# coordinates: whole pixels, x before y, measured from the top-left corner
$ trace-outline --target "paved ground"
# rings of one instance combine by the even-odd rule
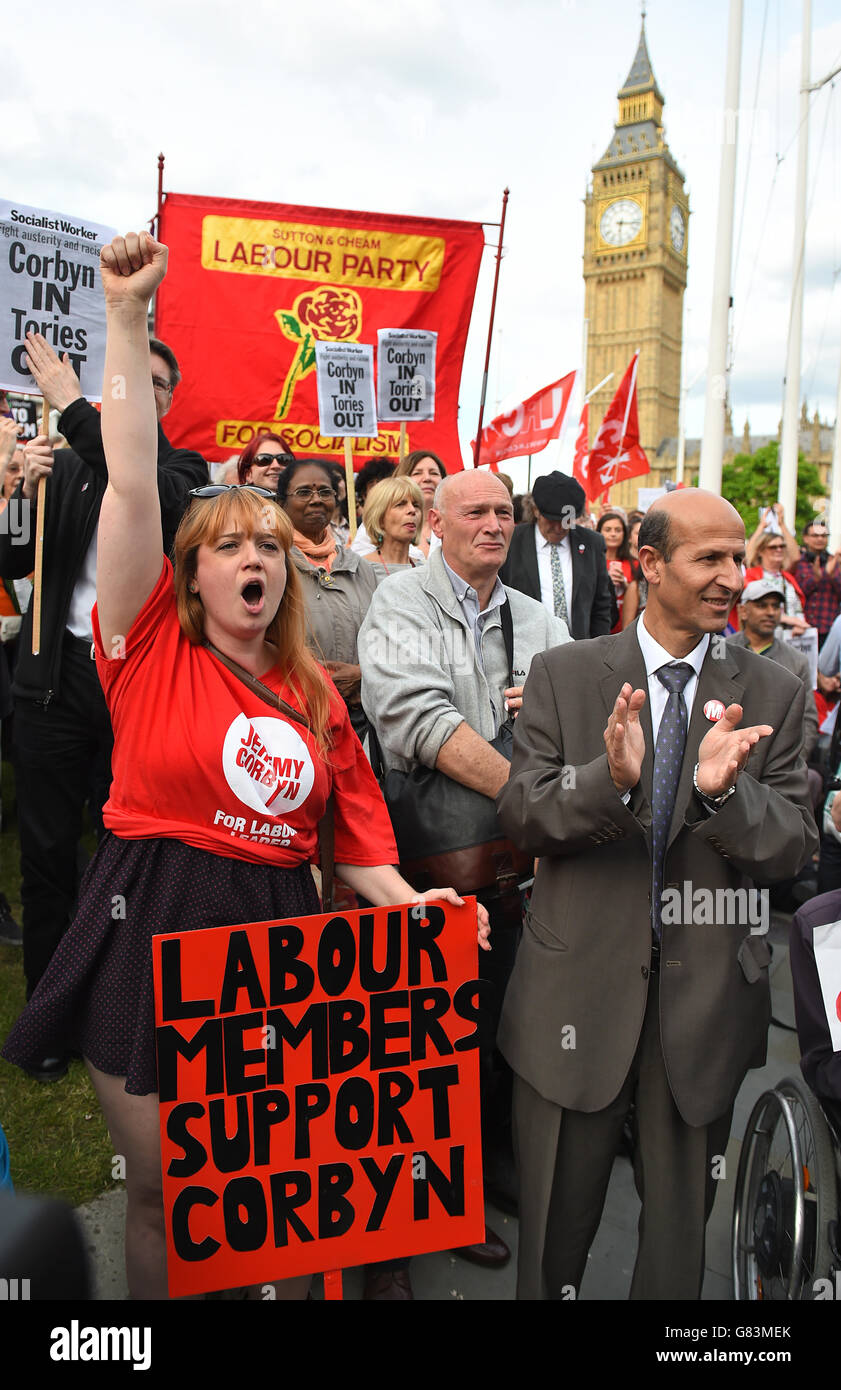
[[[733,1196],[742,1137],[749,1114],[758,1096],[781,1078],[798,1070],[799,1051],[793,1027],[794,1019],[787,946],[788,918],[774,915],[770,935],[774,953],[771,971],[773,1017],[788,1028],[772,1024],[769,1036],[769,1056],[766,1068],[748,1074],[736,1103],[732,1136],[726,1154],[726,1166],[708,1231],[705,1280],[702,1295],[705,1300],[732,1300],[730,1229]],[[636,1229],[639,1207],[628,1160],[616,1159],[602,1223],[591,1253],[581,1292],[581,1300],[626,1300],[636,1252]],[[412,1281],[416,1300],[511,1300],[515,1297],[517,1221],[487,1207],[488,1222],[511,1246],[513,1257],[507,1268],[495,1272],[483,1271],[445,1252],[416,1258],[412,1263]],[[124,1194],[118,1192],[105,1195],[80,1209],[94,1265],[98,1299],[126,1299],[128,1295],[123,1267]],[[362,1298],[362,1271],[345,1271],[344,1292],[347,1300]]]

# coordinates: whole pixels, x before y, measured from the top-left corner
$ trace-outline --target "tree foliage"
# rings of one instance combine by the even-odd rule
[[[759,507],[772,505],[777,499],[779,482],[778,441],[773,441],[751,454],[738,454],[722,469],[722,494],[739,512],[745,524],[747,536],[751,535],[757,527]],[[796,501],[795,534],[801,535],[804,527],[820,513],[812,501],[826,496],[826,490],[821,482],[819,468],[800,453],[798,457],[798,471]],[[791,519],[787,517],[787,522],[791,527]]]

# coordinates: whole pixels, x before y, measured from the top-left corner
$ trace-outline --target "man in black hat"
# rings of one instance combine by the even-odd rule
[[[574,639],[590,638],[609,633],[613,624],[613,589],[606,566],[605,545],[599,533],[576,525],[576,518],[583,511],[586,500],[584,490],[575,479],[556,470],[537,479],[532,490],[535,523],[521,523],[514,530],[506,563],[500,574],[502,582],[540,601],[550,612],[566,621]]]

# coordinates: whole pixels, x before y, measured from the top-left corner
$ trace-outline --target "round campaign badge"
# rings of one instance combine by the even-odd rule
[[[314,779],[314,766],[307,746],[295,730],[286,722],[269,717],[248,718],[241,712],[230,725],[223,744],[222,757],[223,771],[229,786],[241,802],[255,810],[277,816],[285,816],[300,806],[312,790]]]
[[[724,715],[725,711],[725,707],[720,700],[710,700],[704,704],[704,714],[709,721],[716,722],[720,720]]]

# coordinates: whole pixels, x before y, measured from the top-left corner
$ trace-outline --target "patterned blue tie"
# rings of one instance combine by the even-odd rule
[[[561,565],[559,544],[551,544],[550,549],[550,562],[553,591],[553,600],[555,616],[559,617],[570,627],[567,601]]]
[[[665,853],[683,761],[687,731],[687,713],[682,691],[695,672],[689,663],[676,663],[660,667],[655,674],[669,693],[665,709],[659,727],[654,756],[652,792],[652,930],[659,941],[661,934],[661,896]]]

